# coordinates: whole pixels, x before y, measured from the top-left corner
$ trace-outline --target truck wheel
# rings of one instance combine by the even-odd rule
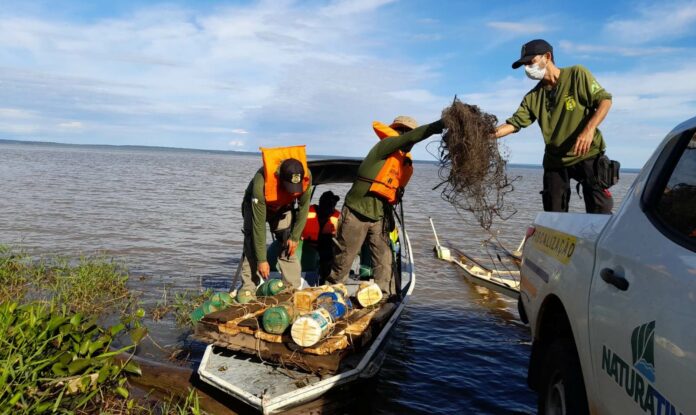
[[[553,342],[549,348],[543,363],[538,400],[538,415],[585,415],[589,414],[587,399],[579,360],[576,349],[571,340],[560,339]]]

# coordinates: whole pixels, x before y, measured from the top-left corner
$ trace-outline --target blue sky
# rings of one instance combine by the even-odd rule
[[[510,66],[525,41],[541,37],[553,43],[558,66],[585,65],[614,97],[614,105],[602,127],[610,155],[627,167],[640,167],[667,132],[681,121],[696,116],[696,2],[609,2],[507,1],[463,2],[368,0],[340,1],[180,1],[164,2],[120,1],[4,1],[0,13],[0,138],[78,143],[125,144],[254,151],[260,146],[306,143],[310,153],[363,157],[376,139],[370,128],[372,120],[390,121],[397,114],[413,115],[420,123],[434,121],[455,95],[505,120],[534,84]],[[536,124],[504,140],[512,162],[540,164],[544,146]],[[432,159],[423,143],[413,150],[417,159]]]

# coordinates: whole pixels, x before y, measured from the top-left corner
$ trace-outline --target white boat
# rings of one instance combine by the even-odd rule
[[[413,257],[410,242],[403,224],[403,215],[397,215],[397,225],[399,232],[400,249],[395,257],[395,276],[400,290],[392,313],[379,332],[367,346],[347,356],[336,373],[324,376],[265,362],[257,357],[210,345],[206,349],[197,373],[203,381],[266,414],[278,413],[315,400],[330,390],[362,378],[370,378],[377,374],[384,358],[388,338],[396,325],[415,287],[416,279],[413,267]],[[313,176],[313,185],[318,186],[339,183],[352,183],[356,178],[360,160],[322,160],[307,162]],[[359,281],[351,278],[347,284],[350,292],[352,284],[354,290]]]
[[[441,245],[431,217],[430,219],[431,226],[436,240],[435,250],[437,258],[457,265],[463,272],[468,281],[517,300],[520,292],[520,276],[519,265],[521,260],[520,253],[524,243],[524,239],[516,251],[510,252],[501,247],[489,243],[489,249],[493,249],[496,257],[492,262],[496,261],[501,270],[490,265],[485,265],[483,260],[477,259],[451,246],[447,247]]]

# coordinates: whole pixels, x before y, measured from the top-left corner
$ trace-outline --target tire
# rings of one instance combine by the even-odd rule
[[[584,384],[581,367],[575,346],[572,340],[560,339],[554,341],[548,349],[541,371],[538,400],[538,415],[585,415],[589,414],[586,390]]]

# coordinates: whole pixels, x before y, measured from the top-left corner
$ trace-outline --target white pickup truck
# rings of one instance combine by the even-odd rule
[[[639,174],[614,215],[540,212],[528,231],[522,261],[520,287],[520,311],[522,319],[530,324],[533,341],[528,373],[528,384],[539,393],[539,414],[640,414],[665,415],[696,414],[696,118],[692,118],[669,133]]]

